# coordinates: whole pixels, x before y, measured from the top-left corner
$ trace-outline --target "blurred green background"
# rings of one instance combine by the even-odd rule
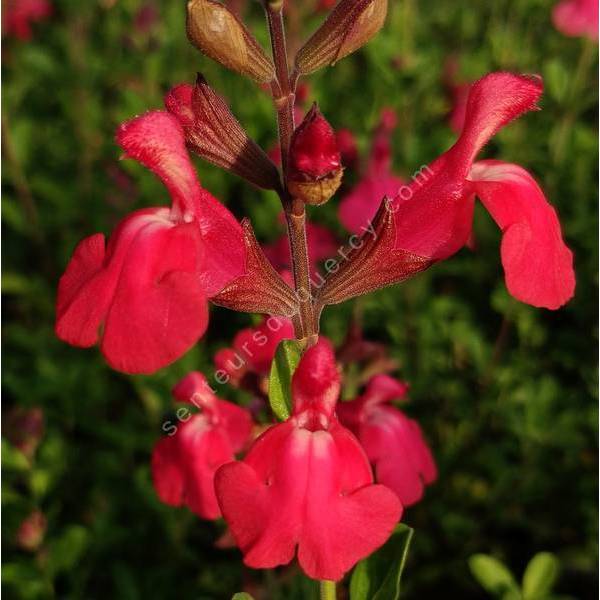
[[[440,475],[421,503],[407,511],[403,520],[416,530],[404,576],[404,598],[486,598],[468,570],[467,558],[480,551],[501,558],[519,577],[531,556],[542,549],[557,553],[562,566],[556,593],[577,598],[594,598],[597,587],[597,46],[589,41],[564,37],[551,26],[552,0],[393,0],[384,31],[363,50],[310,78],[311,94],[335,128],[350,127],[365,152],[382,106],[394,107],[400,119],[394,138],[394,170],[406,176],[447,149],[455,137],[445,120],[451,104],[444,82],[445,65],[451,56],[459,63],[459,78],[468,82],[494,69],[543,74],[546,88],[540,111],[526,115],[499,134],[481,155],[519,163],[534,174],[559,212],[568,244],[575,251],[577,295],[567,307],[555,313],[521,305],[506,294],[499,259],[499,231],[483,209],[475,214],[476,252],[466,250],[407,283],[372,295],[361,302],[367,338],[386,342],[412,387],[408,412],[419,419],[437,458]],[[186,42],[183,0],[55,0],[53,17],[36,25],[31,41],[4,38],[2,61],[3,200],[2,205],[3,390],[2,585],[7,598],[173,598],[222,599],[246,586],[264,599],[311,597],[293,570],[266,573],[243,568],[237,551],[213,548],[224,524],[204,523],[186,510],[161,506],[150,483],[149,456],[170,403],[169,388],[190,369],[211,370],[211,355],[252,318],[214,307],[208,336],[182,360],[151,377],[127,377],[109,370],[96,349],[85,351],[65,346],[52,335],[56,284],[78,239],[98,231],[109,233],[116,222],[134,208],[168,202],[166,191],[151,174],[132,161],[119,162],[113,132],[121,121],[162,104],[163,93],[175,83],[193,80],[198,69],[226,98],[251,135],[267,149],[276,136],[271,100],[256,86],[202,57]],[[201,182],[239,216],[249,214],[262,241],[276,238],[278,199],[199,161]],[[297,45],[323,17],[309,0],[295,0],[289,18],[291,45]],[[46,428],[36,451],[16,441],[23,424],[18,409],[41,408]],[[344,338],[354,303],[350,303],[326,310],[321,327],[336,342]],[[26,549],[18,525],[33,511],[41,511],[48,525],[43,538]],[[256,36],[267,45],[266,27],[257,2],[237,2]],[[309,215],[343,236],[334,200]],[[244,394],[224,387],[221,395],[245,401]]]

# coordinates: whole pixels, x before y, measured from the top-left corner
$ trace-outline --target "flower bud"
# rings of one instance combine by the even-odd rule
[[[187,33],[189,41],[203,53],[219,63],[230,69],[248,76],[260,83],[269,83],[275,78],[275,70],[272,62],[252,35],[240,21],[226,6],[215,0],[190,0],[187,5]]]
[[[47,520],[43,513],[39,510],[35,510],[21,522],[16,534],[16,541],[19,547],[27,551],[34,552],[39,548],[43,541],[47,527]]]
[[[327,201],[336,191],[340,185],[343,173],[340,154],[337,143],[335,133],[331,127],[314,104],[292,136],[290,147],[289,170],[287,183],[288,189],[293,196],[299,198],[309,205],[320,205]]]
[[[325,66],[333,64],[361,47],[376,35],[383,25],[387,14],[388,0],[341,0],[333,10],[323,24],[311,37],[299,51],[295,60],[296,70],[301,74],[308,74]]]

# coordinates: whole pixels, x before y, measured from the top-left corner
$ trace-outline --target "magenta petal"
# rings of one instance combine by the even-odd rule
[[[503,232],[501,248],[502,263],[505,271],[507,288],[514,297],[533,306],[556,309],[565,304],[574,294],[575,282],[572,253],[564,243],[556,211],[547,201],[542,191],[529,173],[517,165],[495,161],[480,161],[472,167],[469,178],[473,183],[473,188]]]
[[[552,12],[552,19],[556,29],[565,35],[570,36],[584,36],[596,41],[598,40],[598,35],[599,7],[598,0],[562,0],[556,4]]]
[[[65,272],[60,279],[57,297],[57,313],[55,329],[57,336],[65,342],[82,347],[90,347],[98,341],[98,329],[108,310],[114,288],[114,284],[103,271],[105,252],[104,234],[95,234],[81,241],[76,248]]]
[[[129,219],[130,229],[123,228],[115,243],[114,260],[122,264],[113,300],[106,319],[102,350],[109,364],[119,370],[131,373],[150,373],[171,363],[187,351],[205,331],[208,320],[206,297],[197,277],[200,249],[199,233],[194,223],[175,225],[156,217],[133,214]]]
[[[380,374],[372,377],[368,382],[363,397],[366,403],[370,405],[384,403],[398,399],[402,399],[406,396],[409,387],[407,383],[385,374]]]
[[[308,576],[317,579],[339,580],[359,560],[372,552],[387,539],[400,516],[401,507],[394,494],[382,486],[372,486],[368,462],[356,440],[338,424],[333,423],[331,431],[310,431],[297,427],[293,419],[269,430],[257,440],[244,462],[225,465],[216,473],[215,486],[222,511],[241,550],[246,564],[256,568],[269,568],[288,563],[293,557],[297,544],[299,562]]]
[[[541,79],[500,72],[489,74],[471,86],[467,104],[464,128],[457,142],[453,147],[427,167],[423,167],[413,178],[410,188],[403,188],[391,207],[395,214],[396,248],[440,260],[445,259],[460,249],[468,240],[471,230],[473,210],[473,201],[469,194],[465,194],[465,181],[475,157],[488,140],[502,127],[525,111],[534,109],[542,90]]]
[[[201,189],[186,148],[184,132],[176,117],[164,111],[152,111],[123,123],[119,128],[116,135],[117,141],[126,152],[126,156],[136,159],[156,174],[163,182],[169,191],[180,214],[186,220],[190,220],[197,205]]]
[[[373,485],[367,459],[355,438],[339,425],[334,425],[330,433],[322,431],[311,433],[310,474],[304,526],[299,540],[298,559],[305,573],[314,579],[340,580],[348,570],[360,560],[373,552],[387,540],[401,515],[402,509],[394,493],[382,485]]]
[[[185,480],[184,499],[190,510],[201,517],[207,519],[215,519],[221,515],[214,489],[214,476],[218,468],[234,459],[231,444],[224,430],[217,426],[211,425],[204,415],[195,415],[187,422],[182,424],[176,435],[178,439],[180,459],[185,473]]]
[[[328,416],[332,414],[340,392],[340,376],[337,368],[334,351],[330,341],[321,336],[318,342],[305,352],[292,378],[292,393],[294,400],[294,414],[298,414],[309,409],[314,409]]]
[[[166,504],[173,506],[181,506],[183,502],[184,484],[184,476],[179,457],[177,441],[175,435],[163,438],[157,442],[152,453],[151,469],[154,487],[160,500]]]

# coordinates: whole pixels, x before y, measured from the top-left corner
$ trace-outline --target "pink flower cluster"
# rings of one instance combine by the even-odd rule
[[[287,421],[270,426],[254,441],[242,460],[236,462],[233,455],[246,447],[251,435],[251,419],[248,412],[216,396],[200,373],[190,373],[172,390],[176,400],[194,404],[200,412],[187,414],[177,427],[157,443],[152,456],[152,470],[155,487],[161,500],[173,506],[185,505],[201,517],[209,519],[224,517],[247,565],[256,568],[270,568],[289,563],[296,554],[304,573],[315,579],[339,580],[359,560],[368,555],[384,542],[401,516],[403,508],[421,499],[424,487],[436,479],[436,467],[417,423],[389,403],[393,400],[406,397],[407,385],[387,375],[377,375],[369,381],[363,395],[351,402],[337,402],[342,382],[331,343],[322,337],[319,342],[305,353],[292,379],[293,410]],[[269,342],[254,346],[255,365],[270,364],[276,348]],[[244,330],[243,338],[253,330]],[[375,467],[375,484],[371,464]]]

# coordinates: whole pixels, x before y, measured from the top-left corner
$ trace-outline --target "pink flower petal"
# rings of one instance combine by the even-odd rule
[[[105,239],[103,234],[95,234],[81,241],[76,248],[65,272],[60,279],[57,297],[57,315],[55,329],[57,336],[65,342],[81,347],[90,347],[98,341],[98,331],[101,323],[104,319],[112,298],[115,282],[108,278],[103,268],[105,252]]]
[[[173,198],[174,206],[181,218],[187,221],[192,219],[198,207],[201,188],[186,148],[184,132],[176,117],[164,111],[152,111],[124,123],[119,128],[116,135],[117,141],[126,152],[126,156],[137,160],[152,171],[161,179]]]
[[[177,441],[175,436],[163,437],[155,446],[152,455],[151,468],[154,487],[160,500],[164,503],[173,506],[180,506],[183,504],[184,482],[184,475],[181,466]]]
[[[517,165],[489,160],[475,163],[469,175],[474,190],[503,232],[501,248],[502,263],[505,271],[507,288],[514,297],[533,306],[556,309],[565,304],[574,294],[575,282],[572,253],[564,243],[556,211],[547,201],[542,191],[529,173]]]
[[[440,260],[449,257],[466,243],[470,235],[473,211],[473,198],[465,194],[465,181],[475,157],[488,140],[502,127],[525,111],[534,109],[543,89],[539,78],[529,77],[500,72],[489,74],[472,85],[467,104],[465,123],[462,133],[453,147],[427,167],[422,168],[413,178],[410,188],[404,188],[393,204],[396,226],[396,247],[420,255]]]
[[[556,29],[565,35],[570,36],[582,36],[590,38],[592,40],[597,41],[599,32],[598,24],[599,20],[599,7],[598,0],[563,0],[556,4],[552,12],[552,19]]]
[[[208,321],[206,297],[197,277],[200,257],[200,235],[195,223],[176,225],[160,218],[161,210],[152,215],[143,210],[132,214],[115,234],[108,251],[114,250],[112,259],[117,268],[110,269],[111,277],[117,280],[113,300],[107,315],[101,349],[109,364],[119,370],[131,373],[150,373],[171,363],[188,350],[205,331]]]
[[[296,427],[292,420],[271,428],[257,440],[243,463],[227,464],[216,473],[215,486],[223,513],[239,546],[244,554],[244,563],[255,568],[269,568],[288,563],[293,557],[297,544],[299,562],[308,576],[317,579],[339,580],[356,562],[373,551],[387,539],[400,516],[401,508],[394,494],[382,486],[373,486],[367,461],[356,440],[339,425],[334,424],[330,431],[311,431]]]
[[[292,393],[294,400],[294,415],[309,410],[315,410],[329,417],[333,412],[340,392],[341,380],[335,359],[335,355],[331,344],[326,338],[320,337],[317,343],[306,351],[292,378]]]

